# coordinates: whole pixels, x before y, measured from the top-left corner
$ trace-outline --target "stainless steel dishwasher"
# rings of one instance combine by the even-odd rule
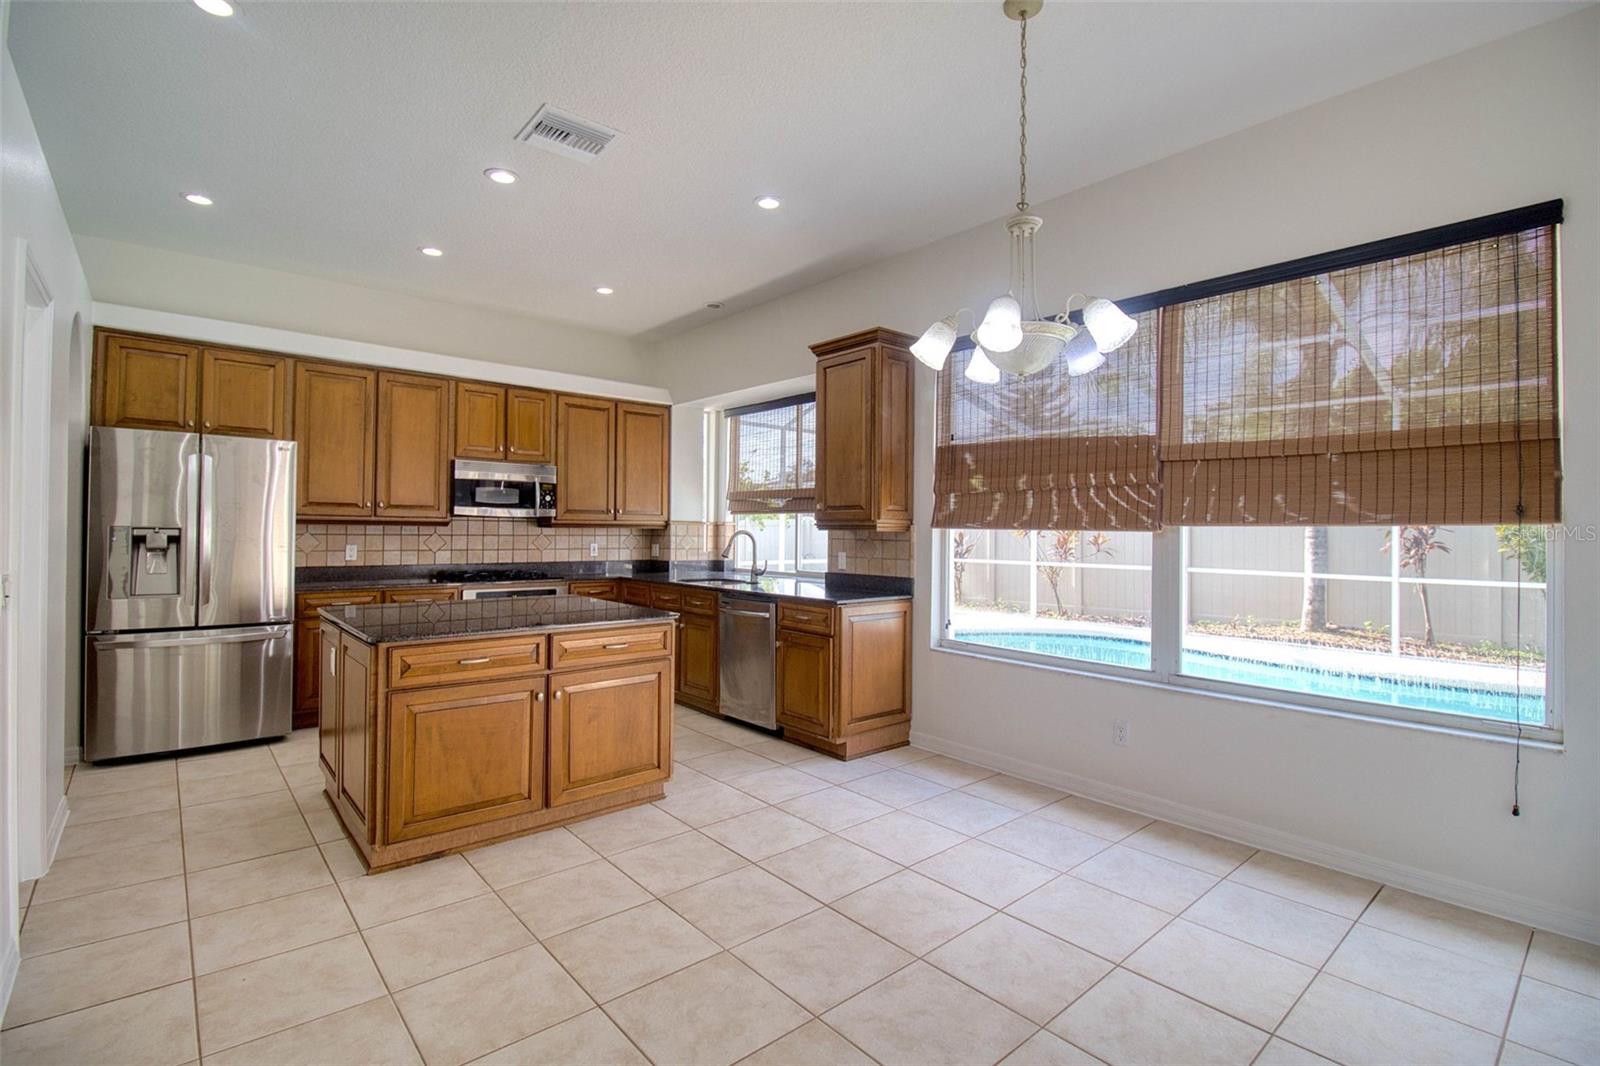
[[[742,598],[724,593],[719,614],[720,708],[722,715],[770,729],[776,727],[776,603]]]

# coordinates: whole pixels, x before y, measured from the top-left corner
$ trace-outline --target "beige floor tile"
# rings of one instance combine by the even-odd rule
[[[609,855],[687,831],[689,827],[653,805],[645,805],[631,808],[575,823],[570,828],[571,832],[593,850],[602,855]]]
[[[191,978],[187,925],[177,923],[22,960],[4,1018],[4,1026],[8,1028],[78,1010]]]
[[[92,1063],[114,1063],[123,1066],[176,1066],[196,1060],[198,1052],[192,983],[183,981],[0,1033],[0,1061],[26,1066],[81,1066]]]
[[[736,869],[747,863],[732,851],[699,832],[689,832],[613,855],[609,861],[654,895],[663,896]]]
[[[912,869],[934,880],[996,908],[1004,907],[1058,876],[1054,870],[980,841],[970,840],[916,864]]]
[[[1494,1063],[1500,1042],[1496,1037],[1326,974],[1319,974],[1279,1028],[1277,1036],[1341,1063],[1450,1063],[1454,1066],[1487,1066]]]
[[[773,929],[817,908],[819,904],[809,896],[759,867],[747,866],[665,896],[663,901],[703,932],[727,948]]]
[[[176,762],[171,757],[162,759],[102,767],[83,764],[76,769],[68,789],[71,805],[85,798],[127,793],[162,786],[172,786],[177,784]]]
[[[1111,841],[1036,815],[1028,815],[1006,823],[983,834],[979,839],[1057,870],[1064,872],[1111,846]]]
[[[673,749],[675,758],[681,761],[687,761],[719,752],[734,750],[733,746],[721,740],[696,732],[684,733],[680,732],[674,736]]]
[[[58,858],[35,886],[30,906],[170,877],[183,873],[183,852],[177,839],[154,845],[94,853],[70,858]]]
[[[1096,1066],[1102,1061],[1045,1030],[1040,1030],[1013,1053],[1001,1061],[1000,1066]]]
[[[1280,1022],[1316,974],[1312,968],[1180,919],[1161,930],[1127,959],[1124,967],[1269,1032]]]
[[[772,930],[732,950],[735,955],[807,1009],[819,1013],[838,1004],[913,961],[913,956],[867,929],[826,908]]]
[[[322,856],[334,879],[341,882],[367,875],[365,864],[354,844],[348,838],[331,841],[318,846]]]
[[[601,1009],[594,1008],[473,1061],[473,1066],[527,1066],[531,1064],[592,1064],[598,1066],[650,1066],[649,1062]]]
[[[1112,961],[1120,961],[1168,922],[1171,916],[1157,909],[1078,880],[1070,875],[1064,875],[1005,908],[1009,914]]]
[[[280,1066],[302,1063],[385,1066],[421,1066],[421,1059],[392,1000],[384,996],[205,1057],[206,1066]]]
[[[235,775],[241,773],[276,770],[277,764],[270,749],[264,745],[249,746],[195,754],[187,754],[177,760],[177,769],[180,783]]]
[[[178,840],[180,833],[180,819],[176,810],[164,810],[111,820],[81,824],[70,821],[62,835],[55,858],[67,858],[99,852],[154,845]]]
[[[1381,929],[1502,967],[1520,970],[1528,949],[1531,931],[1528,927],[1443,902],[1385,886],[1362,915],[1359,923]]]
[[[1268,1034],[1120,968],[1113,972],[1059,1015],[1047,1028],[1063,1039],[1110,1063],[1248,1064],[1265,1044]]]
[[[650,901],[651,895],[607,861],[598,861],[517,884],[501,891],[500,896],[536,936],[545,939]]]
[[[598,858],[597,854],[565,828],[558,827],[463,853],[464,857],[491,888],[498,889],[591,862]]]
[[[781,764],[738,748],[723,751],[685,760],[690,767],[707,776],[726,783],[734,778],[761,771],[776,768]]]
[[[1571,1066],[1566,1061],[1506,1040],[1503,1044],[1497,1066]]]
[[[186,834],[192,835],[234,827],[252,825],[286,818],[301,813],[293,795],[282,790],[188,807],[183,810],[183,829]]]
[[[99,893],[95,893],[28,907],[21,931],[20,946],[24,958],[184,921],[187,917],[185,885],[182,877],[171,877]]]
[[[1377,929],[1357,924],[1325,965],[1327,973],[1497,1035],[1503,1032],[1517,986],[1518,973]]]
[[[365,929],[488,892],[489,888],[468,863],[459,854],[339,883],[358,925]]]
[[[835,832],[891,812],[891,808],[868,797],[838,786],[827,786],[821,790],[812,792],[779,804],[780,809],[801,818],[829,832]]]
[[[1530,978],[1524,978],[1518,991],[1507,1038],[1527,1047],[1576,1063],[1600,1063],[1600,1000]]]
[[[700,731],[707,735],[715,737],[738,747],[743,748],[771,738],[771,734],[752,726],[725,718],[708,717],[706,721],[699,724]]]
[[[590,1009],[594,1004],[542,946],[531,945],[396,993],[395,1000],[428,1066],[453,1066],[505,1046]]]
[[[1019,817],[1021,812],[961,791],[949,791],[907,807],[905,812],[967,835],[978,835]]]
[[[281,772],[291,789],[316,786],[322,784],[324,780],[320,766],[310,763],[292,763],[279,766]]]
[[[178,792],[175,779],[171,782],[123,792],[81,795],[69,791],[70,825],[80,826],[102,821],[122,819],[133,815],[178,809]]]
[[[607,1001],[718,952],[716,944],[660,902],[652,902],[543,940],[553,955],[599,1003]]]
[[[363,937],[386,983],[392,991],[409,987],[441,975],[529,945],[535,939],[500,898],[487,894],[366,930]]]
[[[775,804],[827,788],[828,784],[817,778],[786,766],[780,766],[775,768],[742,775],[729,779],[728,784],[766,803]]]
[[[665,795],[670,797],[682,794],[710,783],[714,780],[690,768],[681,762],[675,762],[672,769],[672,776],[663,785]]]
[[[202,1050],[205,1056],[331,1014],[384,995],[386,990],[359,934],[341,937],[196,978],[195,982]]]
[[[355,932],[356,927],[336,886],[331,884],[194,919],[191,932],[196,973],[206,974]]]
[[[992,914],[991,908],[914,872],[903,871],[845,897],[832,904],[835,909],[914,954],[920,955],[932,950]]]
[[[1029,812],[1067,797],[1063,791],[1002,773],[965,785],[961,791],[994,802],[999,803],[1021,812]]]
[[[995,1062],[1012,1052],[1036,1031],[1034,1024],[920,960],[874,985],[824,1015],[823,1020],[872,1057],[887,1066],[903,1064],[965,1064]]]
[[[840,785],[861,778],[882,772],[885,767],[865,759],[846,761],[824,756],[818,756],[790,764],[795,768],[834,785]]]
[[[897,872],[901,866],[852,842],[830,835],[765,860],[759,865],[815,898],[828,903]]]
[[[1230,873],[1255,852],[1251,847],[1184,827],[1164,822],[1155,822],[1127,838],[1124,845],[1222,877]]]
[[[996,914],[927,955],[926,960],[1042,1026],[1111,970],[1111,963],[1004,914]]]
[[[811,824],[775,808],[768,807],[707,826],[702,832],[751,861],[759,861],[817,839],[824,835],[823,831]]]
[[[1174,914],[1180,913],[1218,883],[1217,876],[1120,844],[1096,855],[1072,869],[1073,876]]]
[[[873,1066],[873,1061],[822,1022],[813,1020],[770,1044],[754,1054],[740,1061],[739,1066]]]
[[[224,800],[269,793],[289,787],[276,765],[269,769],[251,770],[245,772],[210,778],[182,781],[179,788],[181,805],[185,806],[206,804]]]
[[[1230,880],[1354,920],[1359,918],[1381,886],[1377,883],[1266,851],[1259,851],[1229,876]]]
[[[884,750],[854,761],[887,768],[902,766],[908,763],[932,758],[935,753],[912,745],[905,745],[900,747]]]
[[[184,835],[184,851],[187,868],[191,873],[283,852],[296,850],[316,844],[301,814],[297,812],[288,816],[255,824],[237,826]]]
[[[814,757],[816,753],[810,749],[794,743],[775,738],[761,739],[753,743],[742,745],[743,749],[782,764],[788,765],[808,760]]]
[[[962,834],[899,811],[844,829],[838,835],[903,865],[913,864],[954,846],[966,839]]]
[[[995,775],[995,771],[943,755],[934,755],[928,758],[906,764],[904,768],[907,772],[952,788],[960,788]]]
[[[1070,796],[1039,809],[1034,813],[1038,816],[1108,840],[1121,840],[1151,823],[1152,819],[1126,810],[1077,796]]]
[[[765,805],[762,801],[729,785],[706,778],[703,785],[686,792],[672,794],[654,805],[689,826],[697,828],[758,809]]]
[[[665,1063],[695,1062],[712,1066],[733,1063],[810,1020],[808,1013],[736,959],[724,953],[698,963],[610,1002],[605,1009],[620,1028],[654,1061]]]
[[[1350,920],[1320,909],[1224,879],[1183,913],[1185,919],[1311,966],[1322,966],[1352,926]]]
[[[1272,1037],[1256,1059],[1253,1066],[1337,1066],[1330,1060],[1288,1042],[1278,1037]],[[1501,1066],[1511,1066],[1503,1060]]]
[[[334,883],[319,849],[310,847],[190,874],[187,878],[191,916],[196,917]]]
[[[886,769],[867,776],[844,782],[842,786],[892,808],[902,808],[931,798],[949,790],[948,786],[911,775],[900,769]]]
[[[332,810],[325,805],[303,809],[301,813],[305,819],[315,841],[319,844],[340,840],[346,835],[342,824]]]
[[[1535,931],[1523,971],[1527,976],[1592,997],[1600,998],[1600,946],[1541,931]]]

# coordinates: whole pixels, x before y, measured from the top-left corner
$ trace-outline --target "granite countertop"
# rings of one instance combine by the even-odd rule
[[[819,575],[815,577],[764,576],[751,583],[732,570],[703,575],[658,572],[632,574],[630,580],[680,585],[710,589],[723,593],[764,600],[795,599],[832,604],[845,604],[910,599],[910,593],[895,586],[901,579],[873,578],[869,576]]]
[[[417,642],[581,628],[619,626],[672,620],[676,613],[578,596],[558,596],[322,608],[319,616],[369,644]]]
[[[297,593],[345,588],[369,588],[439,584],[461,584],[509,581],[603,579],[614,576],[604,563],[547,563],[543,564],[496,564],[382,565],[297,567],[295,578]]]

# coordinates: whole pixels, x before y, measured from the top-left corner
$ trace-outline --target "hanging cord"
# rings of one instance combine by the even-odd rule
[[[1019,199],[1016,206],[1019,212],[1027,212],[1029,205],[1027,195],[1027,28],[1028,17],[1021,17],[1020,74],[1019,154]]]
[[[1520,764],[1523,733],[1521,668],[1522,660],[1522,602],[1523,598],[1522,577],[1527,543],[1524,533],[1525,508],[1524,489],[1524,459],[1522,443],[1522,355],[1520,269],[1521,240],[1519,235],[1513,238],[1513,289],[1516,296],[1514,319],[1516,342],[1514,357],[1514,411],[1513,415],[1517,494],[1515,509],[1518,526],[1517,538],[1521,549],[1515,557],[1515,605],[1514,614],[1517,644],[1514,652],[1515,720],[1515,748],[1512,817],[1520,817]]]

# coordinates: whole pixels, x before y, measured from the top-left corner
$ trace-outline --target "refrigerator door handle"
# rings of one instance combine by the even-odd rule
[[[180,585],[184,607],[181,624],[194,625],[200,623],[198,587],[199,572],[204,562],[199,542],[203,536],[201,506],[201,457],[197,447],[185,457],[185,479],[187,483],[184,502],[183,561],[185,581],[194,582],[194,587],[186,588]]]
[[[202,610],[211,603],[213,579],[213,545],[212,541],[215,522],[213,495],[210,491],[215,473],[215,459],[211,454],[203,453],[198,456],[202,476],[197,480],[194,491],[200,494],[199,509],[200,534],[199,557],[199,590],[198,607]]]
[[[91,638],[96,645],[102,647],[160,648],[255,642],[282,638],[290,635],[290,625],[273,625],[232,629],[223,631],[209,630],[183,635],[167,633],[133,634],[114,636],[96,636]]]

